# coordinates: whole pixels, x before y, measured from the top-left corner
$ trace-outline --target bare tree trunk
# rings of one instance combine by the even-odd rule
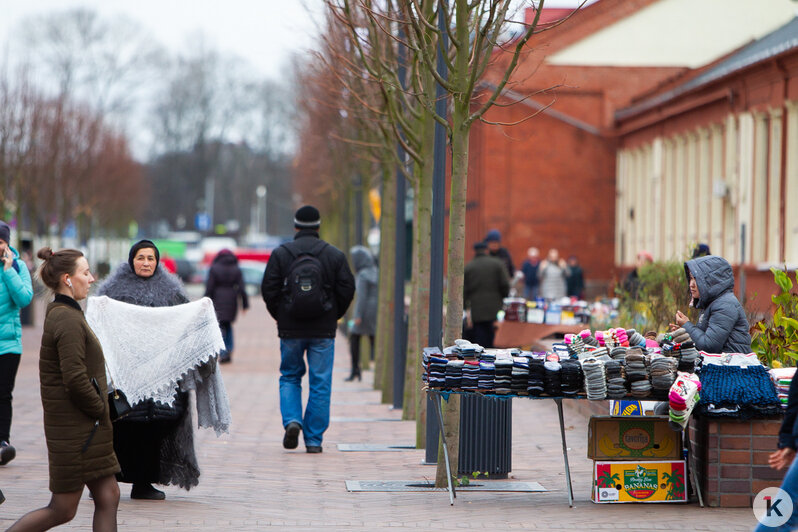
[[[395,267],[394,263],[395,251],[393,245],[393,239],[389,236],[394,234],[396,218],[395,213],[395,191],[392,165],[383,165],[382,178],[380,235],[380,263],[379,300],[375,362],[375,377],[374,382],[375,388],[383,391],[382,402],[392,402],[392,386],[386,375],[390,375],[393,344],[393,278]]]

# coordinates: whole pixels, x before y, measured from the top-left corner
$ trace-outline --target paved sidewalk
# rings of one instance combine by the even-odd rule
[[[454,506],[450,506],[447,492],[347,493],[345,480],[421,480],[434,478],[435,467],[421,465],[424,451],[378,452],[338,452],[337,443],[379,443],[408,446],[414,442],[415,423],[396,421],[338,421],[334,418],[399,419],[401,413],[379,403],[380,393],[372,390],[373,372],[365,372],[363,382],[344,382],[350,364],[345,339],[337,340],[332,402],[333,421],[326,435],[322,455],[306,455],[302,443],[297,451],[282,450],[282,431],[278,400],[279,345],[275,327],[262,302],[253,296],[253,308],[235,324],[236,346],[233,363],[222,368],[233,411],[232,433],[217,438],[212,430],[199,431],[196,443],[202,474],[199,486],[189,492],[166,486],[167,500],[162,502],[131,501],[128,485],[123,484],[118,521],[122,530],[349,530],[452,530],[456,529],[527,530],[751,530],[756,522],[750,509],[702,509],[696,504],[643,504],[599,505],[589,502],[591,463],[586,456],[587,419],[567,408],[565,415],[576,507],[569,508],[565,484],[556,407],[553,401],[515,401],[513,411],[513,480],[538,482],[550,491],[543,493],[459,492]],[[4,529],[22,514],[49,501],[47,464],[37,370],[43,303],[37,302],[37,326],[24,329],[25,351],[16,385],[12,439],[19,452],[15,461],[0,469],[0,487],[8,500],[0,506],[0,528]],[[85,491],[76,519],[61,529],[89,530],[93,507]]]

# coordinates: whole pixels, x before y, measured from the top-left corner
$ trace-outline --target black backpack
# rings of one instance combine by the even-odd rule
[[[328,286],[325,282],[324,266],[317,257],[328,244],[323,241],[319,241],[308,251],[300,251],[287,244],[282,245],[290,254],[293,259],[284,278],[283,291],[283,308],[290,317],[298,319],[309,319],[318,318],[333,308]]]

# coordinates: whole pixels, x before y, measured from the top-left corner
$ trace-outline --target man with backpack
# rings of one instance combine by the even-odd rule
[[[298,445],[299,434],[302,430],[307,453],[321,453],[323,433],[328,429],[336,323],[345,313],[354,296],[354,279],[344,253],[319,238],[320,214],[315,207],[306,205],[296,211],[294,218],[296,233],[293,241],[285,243],[273,251],[264,274],[261,291],[268,310],[277,323],[280,340],[281,360],[279,385],[281,414],[285,432],[282,445],[287,449],[295,449]],[[302,378],[306,371],[304,358],[306,353],[309,372],[309,394],[304,416],[302,410]]]

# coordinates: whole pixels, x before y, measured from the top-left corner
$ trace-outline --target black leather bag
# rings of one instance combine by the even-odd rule
[[[122,391],[116,388],[112,384],[112,388],[108,394],[109,410],[110,418],[112,422],[123,418],[129,414],[132,408],[125,395]]]

